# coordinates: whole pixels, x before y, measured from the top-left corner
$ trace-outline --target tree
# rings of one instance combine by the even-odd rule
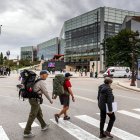
[[[137,69],[137,60],[140,53],[140,39],[136,38],[137,36],[138,38],[139,34],[138,32],[134,32],[130,30],[126,29],[119,31],[119,34],[113,37],[107,38],[109,39],[104,40],[103,44],[104,54],[106,62],[106,66],[111,66],[111,65],[115,66],[117,65],[122,66],[126,66],[130,67],[131,71],[132,71],[131,86],[135,86],[135,81],[136,77],[135,73]]]
[[[11,67],[15,66],[15,62],[12,61],[14,60],[5,60],[4,63],[5,66]]]
[[[6,61],[8,59],[7,56],[4,56],[4,60]]]
[[[30,61],[26,59],[27,60],[20,60],[19,63],[21,66],[30,66],[31,65]]]
[[[104,56],[106,61],[106,65],[107,67],[110,66],[126,66],[132,68],[132,55],[133,51],[135,53],[135,57],[134,60],[136,64],[138,55],[139,53],[140,55],[140,45],[136,45],[138,41],[139,43],[140,41],[140,40],[133,40],[133,42],[132,42],[128,39],[132,38],[130,37],[135,38],[136,33],[130,30],[126,29],[119,31],[118,35],[108,38],[103,42]]]
[[[1,51],[0,58],[0,65],[3,65],[3,53]]]

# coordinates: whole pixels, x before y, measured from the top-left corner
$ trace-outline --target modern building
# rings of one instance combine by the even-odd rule
[[[28,46],[24,47],[21,47],[21,60],[23,60],[36,61],[37,59],[37,50],[35,46]]]
[[[98,71],[104,70],[104,62],[102,46],[101,44],[105,38],[115,35],[120,31],[123,22],[126,15],[133,16],[140,16],[140,12],[136,12],[119,9],[107,7],[101,7],[94,10],[81,15],[65,21],[60,37],[60,40],[65,40],[65,43],[61,43],[64,45],[64,53],[65,55],[64,60],[71,70],[72,69],[79,69],[83,68],[89,70],[89,66],[96,66],[95,70]],[[97,62],[93,65],[91,65],[90,62]]]
[[[126,29],[124,28],[129,29],[135,32],[137,31],[140,32],[140,16],[126,16],[122,25],[122,29]]]
[[[64,55],[65,51],[65,42],[64,29],[64,24],[63,26],[60,33],[59,40],[59,53],[60,55]]]
[[[53,55],[59,54],[59,40],[57,36],[56,38],[54,38],[50,40],[49,40],[37,45],[37,56],[39,59],[40,61],[41,59],[42,58],[45,60],[49,60],[53,58],[55,56]]]

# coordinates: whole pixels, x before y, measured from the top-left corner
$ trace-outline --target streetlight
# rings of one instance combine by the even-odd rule
[[[9,64],[9,60],[10,52],[9,49],[6,53],[8,60],[8,66]]]
[[[129,40],[132,44],[131,48],[132,46],[132,54],[131,52],[132,60],[132,74],[130,86],[136,86],[135,82],[136,78],[135,71],[135,58],[136,52],[135,54],[136,48],[136,44],[139,36],[139,32],[137,31],[136,30],[135,34],[130,37]]]
[[[10,52],[9,49],[6,53],[6,54],[8,58],[9,61]]]

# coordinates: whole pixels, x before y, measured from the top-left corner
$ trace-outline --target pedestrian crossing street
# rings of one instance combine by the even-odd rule
[[[79,140],[100,140],[100,138],[99,138],[92,133],[92,134],[85,130],[83,129],[85,128],[80,128],[78,125],[74,124],[73,123],[69,121],[65,121],[61,118],[60,117],[58,125],[53,118],[49,120],[53,123],[52,124],[56,125],[63,130],[73,137]],[[111,133],[116,137],[119,139],[126,140],[140,140],[140,135],[138,136],[135,135],[119,128],[115,127],[114,126]],[[78,115],[73,117],[77,119],[82,123],[83,123],[91,125],[91,126],[99,129],[99,127],[100,121],[94,118],[87,115]],[[133,109],[130,111],[122,110],[118,110],[117,113],[124,115],[128,117],[134,118],[138,120],[140,119],[140,108],[135,108],[137,109]],[[8,136],[8,134],[7,134],[2,126],[0,126],[0,140],[11,140]],[[23,122],[18,124],[21,129],[24,129],[26,125],[26,122]],[[35,121],[32,126],[33,127],[39,127],[39,123],[38,125]],[[107,124],[105,124],[105,127],[107,127]],[[99,115],[99,113],[95,113],[98,115]],[[128,127],[130,127],[129,125],[128,123]]]

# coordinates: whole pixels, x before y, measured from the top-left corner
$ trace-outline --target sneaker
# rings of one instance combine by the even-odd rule
[[[23,137],[26,138],[30,138],[36,136],[30,132],[29,134],[24,134]]]
[[[46,126],[41,129],[41,131],[45,131],[49,128],[50,124],[46,124]]]
[[[59,118],[59,116],[60,115],[56,114],[54,115],[55,119],[55,120],[58,124],[59,120],[58,122]]]
[[[107,136],[103,133],[100,133],[99,139],[100,138],[105,138]]]
[[[111,132],[105,131],[104,134],[109,137],[112,138],[114,137],[109,133]]]
[[[69,116],[65,116],[64,119],[65,120],[70,120],[70,117]]]

